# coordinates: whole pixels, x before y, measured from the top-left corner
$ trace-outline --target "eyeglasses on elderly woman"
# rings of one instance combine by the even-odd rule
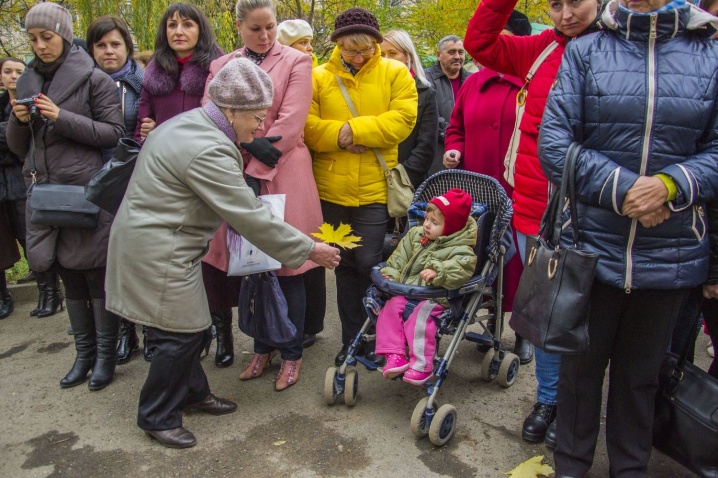
[[[361,50],[348,50],[342,49],[341,52],[342,56],[346,59],[352,59],[360,56],[364,58],[368,58],[372,56],[375,52],[376,46],[371,46],[373,47],[367,49]]]

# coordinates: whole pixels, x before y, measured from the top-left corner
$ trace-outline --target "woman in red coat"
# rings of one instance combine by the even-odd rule
[[[497,179],[511,199],[514,189],[505,181],[503,163],[515,125],[516,111],[516,96],[524,82],[515,76],[505,75],[484,66],[478,72],[468,77],[460,90],[446,131],[444,161],[445,168],[459,167],[466,170],[483,174]],[[514,257],[506,264],[505,271],[503,310],[510,313],[523,267],[519,257]],[[504,35],[527,36],[531,34],[531,26],[527,16],[514,10],[504,30]],[[519,357],[522,365],[533,361],[533,348],[528,340],[516,335],[514,351]]]
[[[483,65],[503,74],[524,78],[535,61],[548,46],[555,42],[556,47],[536,70],[536,74],[528,85],[524,115],[519,126],[521,133],[515,167],[513,201],[514,208],[513,225],[517,233],[519,253],[524,261],[525,237],[538,233],[540,221],[547,204],[549,184],[541,168],[537,154],[538,133],[547,98],[559,68],[566,43],[573,38],[599,30],[598,13],[602,2],[595,0],[556,0],[549,3],[549,15],[557,28],[543,31],[540,35],[520,37],[501,34],[518,0],[482,0],[468,26],[464,46],[473,58]],[[546,353],[536,348],[537,403],[523,424],[522,437],[526,440],[534,442],[544,440],[551,446],[555,446],[555,424],[548,430],[555,419],[557,387],[560,363],[560,356]]]

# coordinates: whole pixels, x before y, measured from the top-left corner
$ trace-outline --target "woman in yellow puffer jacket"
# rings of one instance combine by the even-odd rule
[[[361,247],[343,252],[341,264],[335,271],[339,314],[342,325],[342,349],[335,359],[338,365],[345,360],[348,345],[360,329],[366,316],[362,302],[366,288],[370,285],[370,268],[381,261],[384,236],[389,218],[386,206],[387,185],[384,174],[372,148],[380,149],[389,168],[397,165],[398,146],[412,131],[416,121],[418,98],[415,83],[408,69],[398,61],[381,58],[379,44],[383,41],[376,18],[369,11],[353,7],[339,15],[335,21],[335,30],[331,37],[337,44],[328,63],[313,69],[313,99],[305,129],[305,143],[314,153],[313,167],[325,221],[335,226],[342,222],[351,226],[354,233],[362,238]],[[338,76],[343,81],[359,115],[354,118],[340,90]]]

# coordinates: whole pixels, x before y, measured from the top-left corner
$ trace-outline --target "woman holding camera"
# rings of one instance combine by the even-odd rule
[[[38,3],[30,9],[25,19],[25,26],[35,57],[17,83],[17,98],[24,99],[34,97],[30,105],[18,104],[18,100],[12,100],[13,114],[8,123],[8,145],[15,155],[26,156],[24,175],[27,184],[44,184],[85,185],[103,165],[102,148],[114,148],[124,132],[122,114],[115,84],[105,73],[95,68],[92,59],[78,47],[73,45],[72,17],[65,8],[53,3]],[[63,389],[84,383],[91,368],[89,390],[101,390],[111,382],[114,372],[119,318],[105,309],[105,272],[108,240],[112,216],[100,210],[97,229],[46,226],[33,223],[32,188],[27,197],[27,256],[31,270],[57,272],[65,284],[67,309],[73,331],[77,355],[74,365],[60,383]]]

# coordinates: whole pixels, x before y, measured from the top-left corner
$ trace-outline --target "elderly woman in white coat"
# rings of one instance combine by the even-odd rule
[[[111,231],[109,259],[111,273],[107,277],[108,309],[136,323],[148,326],[148,339],[155,351],[147,379],[140,395],[138,426],[167,447],[185,448],[197,444],[194,435],[182,426],[182,409],[188,407],[217,415],[236,411],[236,404],[212,395],[199,359],[206,330],[212,324],[199,262],[208,249],[208,243],[223,220],[269,255],[290,267],[297,268],[308,260],[333,269],[340,261],[338,250],[311,238],[272,216],[244,181],[242,156],[236,144],[250,141],[272,101],[273,89],[270,77],[246,58],[230,60],[209,85],[210,101],[203,107],[181,114],[158,127],[144,144],[133,176]]]

